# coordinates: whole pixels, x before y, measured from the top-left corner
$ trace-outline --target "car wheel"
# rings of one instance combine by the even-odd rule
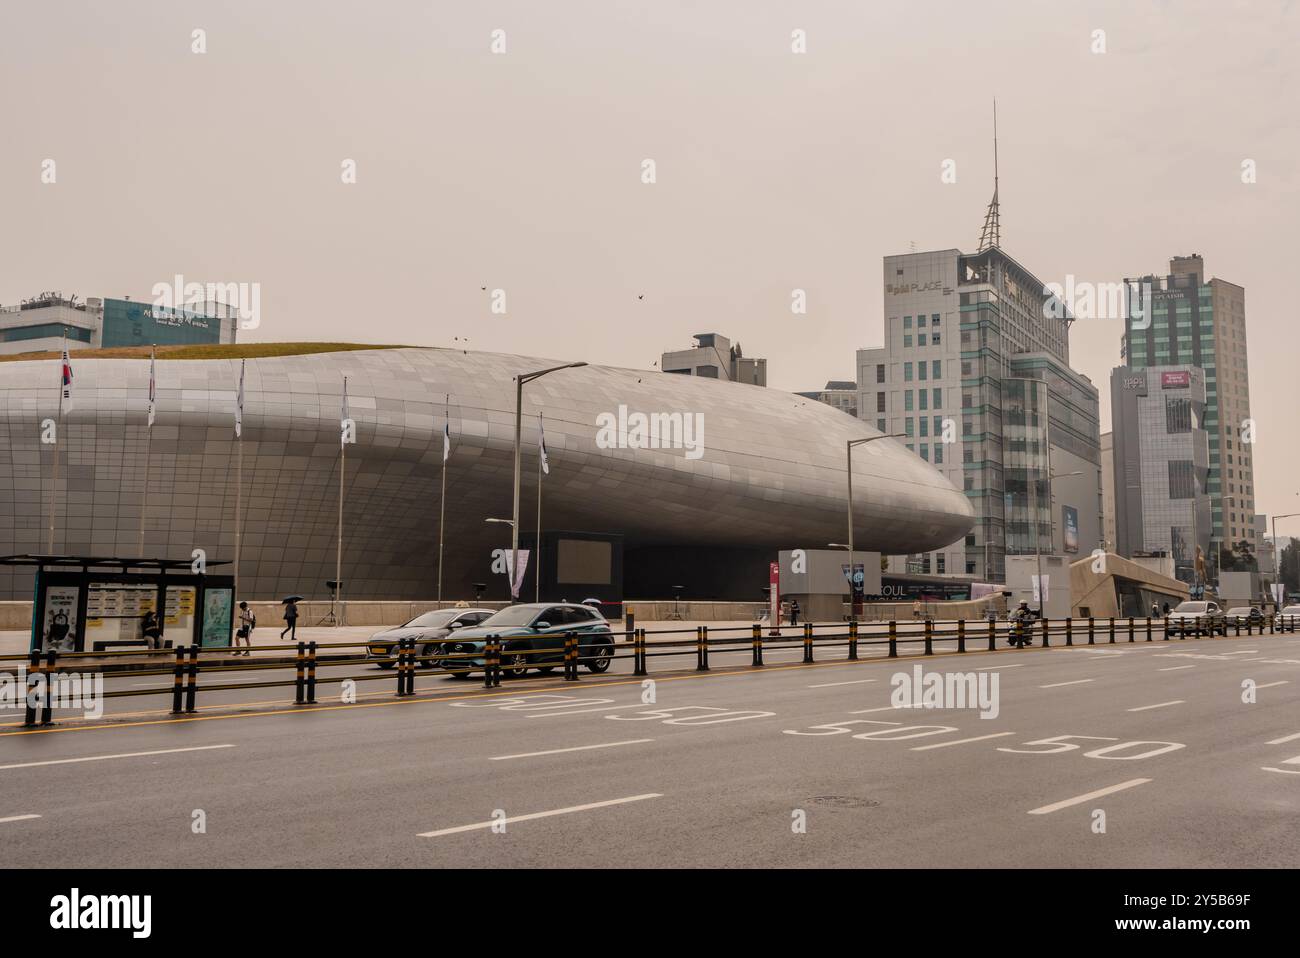
[[[379,659],[376,663],[381,669],[391,669],[395,667],[396,661],[396,649],[391,649],[386,655],[386,659]]]
[[[528,656],[520,652],[508,652],[501,655],[501,669],[502,675],[508,678],[521,678],[526,674],[528,666]]]
[[[610,667],[614,650],[612,641],[604,640],[593,646],[589,654],[592,656],[586,663],[588,670],[593,673],[605,673]]]
[[[550,674],[554,672],[555,666],[548,665],[538,667],[537,670],[540,674]]]
[[[431,656],[435,649],[434,645],[427,645],[422,647],[420,651],[421,655],[419,662],[420,666],[424,668],[434,668],[438,663]]]

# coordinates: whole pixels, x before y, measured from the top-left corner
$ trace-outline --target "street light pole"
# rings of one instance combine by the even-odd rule
[[[516,598],[515,581],[518,567],[521,476],[521,426],[523,385],[554,371],[587,366],[587,362],[575,362],[522,374],[516,376],[517,391],[516,399],[513,480],[512,543],[511,564],[508,573],[510,592],[512,601]],[[522,588],[522,576],[519,584]]]
[[[1282,583],[1281,570],[1281,557],[1279,551],[1276,530],[1276,521],[1280,518],[1288,518],[1300,516],[1300,512],[1290,514],[1275,515],[1271,516],[1272,536],[1273,574],[1275,584]],[[1274,594],[1274,600],[1276,607],[1280,611],[1282,604]]]
[[[848,536],[847,547],[849,555],[848,564],[848,576],[850,587],[850,620],[855,618],[854,602],[856,589],[854,579],[855,566],[854,559],[854,526],[852,476],[852,453],[854,446],[864,444],[881,439],[900,438],[906,434],[883,434],[876,436],[846,441],[847,509],[847,526]]]

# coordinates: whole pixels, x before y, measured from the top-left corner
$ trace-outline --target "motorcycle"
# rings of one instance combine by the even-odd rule
[[[1022,648],[1033,644],[1032,627],[1035,618],[1031,616],[1015,616],[1011,618],[1008,630],[1008,646]]]

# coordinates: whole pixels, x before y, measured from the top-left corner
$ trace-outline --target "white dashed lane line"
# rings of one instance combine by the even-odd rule
[[[37,819],[42,817],[38,814],[24,814],[5,817],[0,817],[0,823],[5,823]]]
[[[1149,783],[1152,779],[1140,778],[1131,780],[1071,798],[1030,810],[1027,814],[1034,815],[1040,815],[1049,814],[1062,809],[1087,802],[1114,793],[1144,784]]]
[[[590,750],[602,749],[630,745],[640,744],[655,741],[646,737],[645,739],[629,740],[581,746],[562,748],[533,752],[490,757],[490,761],[498,761],[544,756]]]
[[[639,795],[546,811],[515,816],[506,816],[488,821],[420,833],[415,837],[429,838],[490,828],[497,825],[511,825],[520,822],[585,811],[663,797],[660,792]]]
[[[127,753],[123,753],[41,761],[4,765],[0,765],[0,770],[6,770],[106,760],[149,756],[222,749],[236,747],[231,743],[224,744],[159,750]]]
[[[862,679],[857,680],[818,684],[806,686],[810,689],[826,688],[859,684],[864,684],[876,681],[875,679]]]
[[[1195,668],[1197,666],[1191,665],[1183,665],[1185,666],[1167,667],[1156,670],[1162,672],[1169,671],[1175,671]]]
[[[1038,686],[1041,689],[1048,689],[1088,683],[1095,681],[1096,680],[1090,678],[1088,679],[1084,679],[1062,682],[1043,685]]]
[[[1269,741],[1264,744],[1275,745],[1284,744],[1295,740],[1300,739],[1300,733],[1296,733]]]
[[[1287,684],[1289,684],[1288,680],[1281,680],[1269,683],[1255,685],[1256,690],[1275,687]]]
[[[1185,704],[1185,700],[1175,700],[1146,706],[1127,709],[1128,712],[1138,712],[1150,710],[1181,704]]]

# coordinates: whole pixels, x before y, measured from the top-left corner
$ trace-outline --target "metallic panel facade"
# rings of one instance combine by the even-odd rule
[[[447,598],[471,597],[474,581],[491,583],[489,595],[505,594],[504,576],[491,574],[492,549],[509,548],[509,526],[483,522],[511,516],[515,374],[557,365],[554,359],[407,347],[247,360],[243,425],[243,524],[240,593],[245,598],[271,598],[292,592],[321,598],[334,571],[340,459],[339,422],[344,375],[358,440],[346,450],[343,579],[347,598],[428,599],[436,592],[439,499],[444,415],[449,415],[452,449],[447,475],[444,588]],[[876,431],[835,409],[775,389],[593,365],[554,373],[524,387],[522,532],[532,533],[536,517],[538,412],[544,416],[550,472],[543,480],[543,518],[545,529],[620,533],[628,549],[765,550],[820,547],[846,538],[845,442]],[[233,559],[236,473],[233,413],[240,362],[224,359],[158,361],[158,415],[149,444],[145,555],[179,559],[202,547],[210,559]],[[73,403],[60,432],[55,553],[134,556],[145,475],[148,360],[88,359],[76,361]],[[972,525],[972,508],[938,472],[889,438],[854,449],[855,532],[858,549],[910,554],[943,546],[965,535]],[[0,363],[0,553],[45,552],[53,447],[39,442],[41,421],[57,412],[58,363],[48,361]],[[621,404],[631,413],[677,413],[703,417],[702,455],[690,459],[683,448],[601,448],[597,441],[600,414],[617,415]],[[32,580],[22,572],[0,572],[0,598],[30,598]]]

